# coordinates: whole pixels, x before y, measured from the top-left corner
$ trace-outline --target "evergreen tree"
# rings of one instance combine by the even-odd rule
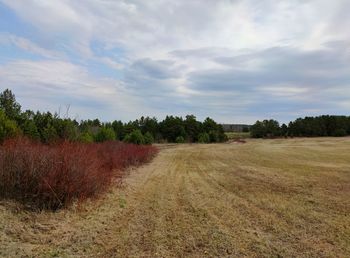
[[[144,144],[145,144],[145,140],[144,137],[139,129],[137,129],[130,133],[125,136],[124,141],[128,143],[139,144],[139,145]]]
[[[40,140],[40,134],[36,125],[34,121],[32,120],[26,120],[23,125],[22,128],[24,135],[36,140]]]
[[[13,137],[19,134],[20,132],[19,128],[17,126],[16,122],[7,118],[4,111],[0,110],[0,142],[7,138]]]
[[[152,144],[154,141],[154,139],[151,133],[150,132],[146,132],[144,135],[144,143],[147,144]]]
[[[17,103],[15,96],[12,92],[11,90],[7,89],[0,93],[0,109],[2,109],[9,120],[14,120],[14,121],[18,119],[20,115],[21,111],[21,107],[19,103]]]
[[[97,142],[112,141],[116,139],[116,136],[114,130],[112,128],[102,127],[101,127],[95,137],[95,139]]]
[[[204,133],[199,134],[198,138],[198,142],[201,143],[209,143],[210,141],[210,137],[208,133],[204,132]]]

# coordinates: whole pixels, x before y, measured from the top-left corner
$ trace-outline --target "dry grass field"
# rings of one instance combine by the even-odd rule
[[[251,136],[249,132],[227,132],[225,133],[229,140],[242,139],[250,138]]]
[[[20,209],[15,203],[2,201],[0,205],[0,257],[7,257],[350,257],[350,138],[317,138],[313,139],[247,140],[247,144],[173,145],[164,146],[152,163],[138,169],[132,170],[121,188],[113,188],[99,200],[54,213],[48,212],[35,213]]]

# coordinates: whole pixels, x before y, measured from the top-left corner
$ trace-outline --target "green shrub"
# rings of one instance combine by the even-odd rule
[[[36,125],[34,121],[32,120],[26,120],[23,125],[22,128],[24,135],[25,135],[32,139],[36,140],[40,140],[40,134]]]
[[[80,134],[78,138],[78,141],[85,143],[90,143],[94,142],[94,139],[91,133],[87,132],[83,132],[85,133]]]
[[[178,136],[176,139],[176,143],[184,143],[185,141],[184,137],[182,136]]]
[[[15,121],[8,119],[5,114],[1,109],[0,111],[0,142],[2,142],[5,138],[9,138],[15,136],[20,133],[20,131]]]
[[[147,144],[152,144],[154,142],[154,138],[150,132],[146,132],[144,136],[144,143]]]
[[[209,141],[212,142],[220,142],[220,138],[219,133],[218,131],[211,130],[209,133]]]
[[[57,141],[58,137],[58,135],[56,129],[51,125],[49,125],[43,129],[42,134],[42,138],[45,143],[51,143]]]
[[[145,144],[145,140],[143,135],[142,135],[141,131],[137,129],[126,135],[124,139],[124,142],[138,144],[138,145]]]
[[[114,130],[111,128],[101,127],[98,132],[95,136],[96,143],[97,142],[112,141],[116,139],[116,136]]]
[[[199,133],[198,142],[201,143],[209,143],[210,141],[210,137],[208,133],[201,133],[200,135]]]
[[[76,140],[78,136],[78,129],[77,127],[72,120],[68,119],[56,119],[55,122],[56,126],[55,127],[60,138],[72,141]]]

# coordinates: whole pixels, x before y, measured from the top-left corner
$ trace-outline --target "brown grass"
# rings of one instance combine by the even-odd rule
[[[122,189],[113,188],[102,200],[55,213],[49,212],[36,213],[20,210],[12,203],[1,203],[0,208],[0,256],[9,257],[23,256],[48,257],[52,256],[71,257],[272,257],[350,257],[350,138],[317,138],[319,139],[247,140],[247,144],[178,145],[163,149],[152,163],[131,172]]]

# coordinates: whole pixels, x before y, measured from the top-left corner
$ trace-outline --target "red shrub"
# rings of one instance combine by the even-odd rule
[[[89,144],[64,142],[60,144],[50,146],[30,141],[27,139],[19,138],[5,141],[0,148],[0,196],[8,198],[16,199],[36,207],[43,208],[57,209],[68,205],[74,200],[80,200],[94,196],[104,191],[111,182],[112,178],[118,174],[118,172],[128,167],[142,164],[149,161],[156,153],[157,149],[151,146],[141,146],[116,142],[110,142]]]

